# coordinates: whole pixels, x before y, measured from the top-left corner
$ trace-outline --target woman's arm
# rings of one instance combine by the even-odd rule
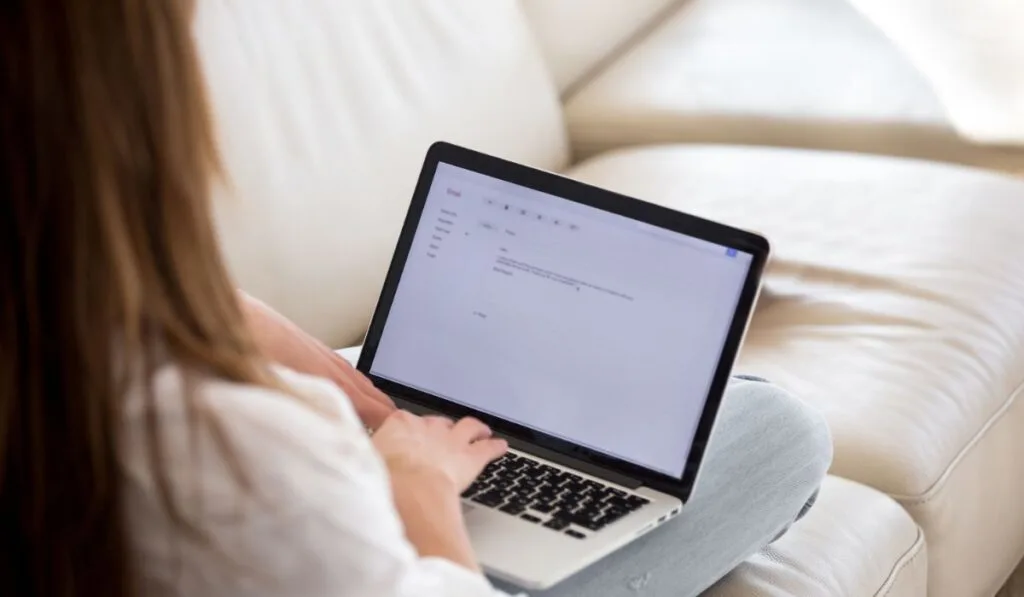
[[[373,438],[373,442],[388,469],[395,505],[404,524],[408,540],[415,546],[421,557],[441,557],[474,572],[480,571],[469,540],[462,514],[460,495],[480,473],[487,463],[501,456],[508,449],[505,441],[492,438],[490,429],[478,420],[467,418],[456,423],[445,418],[433,416],[419,417],[406,412],[398,412],[387,420]]]
[[[472,572],[481,572],[466,530],[458,490],[434,475],[392,475],[391,485],[397,511],[404,524],[407,538],[421,557],[437,557],[450,561]]]
[[[391,399],[373,386],[369,380],[326,346],[265,304],[249,295],[240,292],[240,303],[254,337],[267,358],[288,368],[307,374],[328,379],[341,388],[352,402],[364,425],[375,430],[396,409]]]

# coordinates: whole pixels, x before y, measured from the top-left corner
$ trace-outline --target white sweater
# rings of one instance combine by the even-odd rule
[[[282,370],[279,374],[295,391],[331,414],[326,417],[297,399],[275,391],[216,380],[203,380],[197,388],[203,407],[216,413],[255,490],[247,495],[234,480],[205,428],[190,439],[180,371],[168,365],[155,376],[153,386],[165,443],[165,456],[173,486],[188,514],[208,533],[206,546],[189,540],[169,520],[159,502],[144,438],[143,392],[136,387],[127,395],[124,460],[127,471],[127,507],[132,538],[142,572],[143,594],[164,597],[371,597],[493,597],[500,595],[485,578],[442,559],[420,558],[404,536],[402,524],[393,505],[387,473],[346,397],[332,383]]]

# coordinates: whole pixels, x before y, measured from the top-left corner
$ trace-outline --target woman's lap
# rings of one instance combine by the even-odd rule
[[[700,593],[749,557],[778,537],[799,516],[814,497],[831,461],[831,438],[822,416],[776,387],[763,382],[737,379],[731,384],[722,405],[693,494],[677,518],[548,591],[533,594],[539,597],[683,597]]]

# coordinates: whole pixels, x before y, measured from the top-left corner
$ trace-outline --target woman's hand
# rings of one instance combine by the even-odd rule
[[[389,470],[395,505],[406,531],[407,538],[422,557],[441,557],[476,572],[480,570],[468,536],[459,496],[480,473],[487,463],[501,456],[507,449],[506,441],[493,438],[488,427],[475,419],[465,418],[456,423],[441,417],[421,417],[402,411],[396,411],[371,438]]]
[[[364,425],[375,430],[396,408],[392,400],[375,387],[369,380],[329,348],[305,332],[292,322],[263,303],[241,292],[240,300],[246,319],[261,350],[268,359],[300,372],[328,379],[340,387],[348,396]]]
[[[429,477],[442,482],[451,487],[452,496],[457,496],[468,487],[488,463],[503,455],[507,449],[507,443],[503,440],[493,438],[491,431],[484,423],[472,418],[465,418],[455,423],[443,417],[420,417],[404,411],[397,411],[386,420],[373,436],[372,440],[385,462],[393,479],[399,481],[406,476],[421,479]]]

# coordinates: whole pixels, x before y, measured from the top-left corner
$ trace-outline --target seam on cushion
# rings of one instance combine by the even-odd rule
[[[881,586],[875,593],[875,597],[882,597],[887,596],[895,585],[897,579],[904,569],[911,565],[923,553],[925,544],[924,534],[921,528],[917,525],[917,537],[915,541],[912,545],[894,565],[893,568]]]
[[[1009,395],[1002,405],[960,450],[947,466],[943,472],[933,484],[923,494],[915,495],[888,494],[893,498],[906,505],[913,506],[922,505],[935,498],[938,493],[942,491],[953,472],[967,455],[996,424],[1002,420],[1024,390],[1024,381],[1022,381]]]

